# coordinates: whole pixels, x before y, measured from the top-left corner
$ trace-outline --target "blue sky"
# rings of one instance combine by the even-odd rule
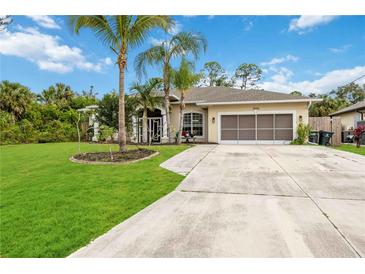
[[[365,16],[173,16],[177,23],[171,33],[182,31],[192,31],[202,33],[208,41],[208,49],[196,63],[196,71],[200,70],[206,61],[218,61],[226,70],[228,74],[232,74],[237,66],[243,63],[255,63],[261,66],[264,71],[259,87],[275,91],[287,92],[299,90],[306,94],[312,92],[325,93],[338,86],[348,83],[365,73]],[[63,82],[70,85],[76,91],[88,90],[92,84],[99,96],[118,87],[118,70],[115,64],[115,55],[97,40],[91,32],[86,30],[79,35],[72,34],[67,25],[67,18],[62,16],[14,16],[13,22],[7,30],[0,33],[0,79],[20,82],[29,87],[36,93],[57,82]],[[126,88],[136,79],[133,64],[136,54],[170,35],[156,29],[143,46],[130,50],[128,57],[129,63],[126,79]],[[149,68],[148,76],[160,76],[160,68]],[[364,77],[357,83],[365,83]]]

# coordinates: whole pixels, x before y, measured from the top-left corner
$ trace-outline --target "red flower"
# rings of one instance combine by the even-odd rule
[[[354,128],[353,134],[355,137],[360,138],[363,132],[365,132],[365,125],[359,125],[355,130]]]

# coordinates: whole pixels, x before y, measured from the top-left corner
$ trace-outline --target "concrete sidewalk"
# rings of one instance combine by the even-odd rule
[[[168,160],[175,169],[189,174],[176,190],[114,228],[87,246],[74,253],[70,257],[359,257],[365,255],[365,157],[323,147],[305,146],[254,146],[220,145],[209,148],[198,146],[187,151],[194,159],[195,167],[189,172],[187,164],[179,170],[179,161],[185,164],[187,155],[179,155]]]
[[[160,166],[164,168],[179,174],[186,176],[204,157],[217,146],[215,145],[197,145],[199,146],[194,146],[184,151],[162,163]]]

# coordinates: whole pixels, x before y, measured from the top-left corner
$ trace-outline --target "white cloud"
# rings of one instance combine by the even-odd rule
[[[152,37],[149,39],[151,45],[152,44],[154,46],[158,46],[162,44],[164,40],[163,39],[159,39]]]
[[[290,61],[296,62],[299,58],[296,56],[290,55],[286,55],[286,56],[279,58],[274,58],[269,61],[260,63],[262,66],[275,65]]]
[[[289,31],[298,31],[300,35],[301,34],[302,34],[313,29],[313,28],[317,26],[326,24],[334,20],[337,16],[307,16],[303,15],[305,16],[300,16],[299,18],[291,19],[289,27]]]
[[[30,18],[40,26],[45,28],[52,29],[61,29],[61,28],[52,17],[43,15],[34,15],[30,16],[26,16]]]
[[[40,32],[34,28],[24,28],[18,25],[17,31],[13,32],[5,31],[0,33],[0,54],[20,57],[36,64],[40,69],[60,73],[65,73],[70,72],[77,68],[81,70],[101,72],[104,67],[109,64],[111,60],[104,59],[96,63],[89,62],[83,54],[82,49],[75,47],[71,47],[61,43],[61,39],[57,36],[48,35]]]
[[[113,63],[111,58],[109,57],[108,57],[104,59],[104,63],[107,65],[111,65]]]
[[[352,45],[351,44],[347,44],[340,47],[336,48],[329,48],[329,50],[333,53],[337,54],[346,52],[349,48],[351,48]]]
[[[291,92],[295,90],[299,90],[305,94],[308,94],[312,92],[324,94],[339,86],[349,83],[364,74],[365,74],[365,66],[358,66],[348,69],[342,69],[330,71],[324,74],[319,78],[315,80],[311,81],[297,81],[299,82],[290,81],[291,76],[292,78],[293,73],[289,74],[282,74],[285,76],[280,76],[280,72],[276,75],[272,76],[270,81],[263,82],[260,87],[267,90],[271,90],[285,92]],[[356,82],[359,84],[365,84],[365,80],[364,78]],[[288,76],[285,78],[283,77]]]
[[[181,31],[183,27],[183,25],[177,22],[176,21],[174,26],[173,26],[168,30],[169,34],[174,35],[175,35]]]

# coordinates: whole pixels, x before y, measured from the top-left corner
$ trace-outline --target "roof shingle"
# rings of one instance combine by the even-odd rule
[[[185,99],[186,102],[214,103],[225,102],[264,101],[288,100],[311,99],[308,97],[276,92],[257,89],[244,90],[226,87],[194,87],[189,90],[186,94]],[[180,92],[176,90],[171,92],[180,98]]]

